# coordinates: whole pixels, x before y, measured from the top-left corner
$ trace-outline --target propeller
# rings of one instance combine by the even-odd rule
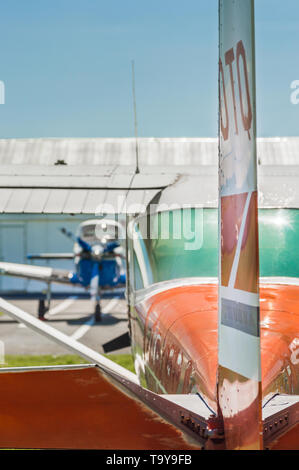
[[[72,232],[63,227],[60,230],[64,235],[71,239],[74,243],[78,243],[82,250],[81,253],[50,253],[28,254],[26,258],[31,260],[38,259],[45,259],[49,260],[54,259],[72,259],[76,256],[93,259],[99,261],[99,259],[103,259],[107,258],[116,257],[125,258],[124,254],[114,251],[121,246],[117,241],[113,241],[104,243],[100,241],[96,247],[92,247],[89,243],[85,241],[80,237],[75,236]]]
[[[122,255],[113,251],[121,245],[116,241],[112,241],[104,244],[99,241],[95,251],[91,245],[80,237],[76,236],[70,231],[69,231],[64,227],[60,229],[62,233],[72,240],[74,243],[78,243],[82,249],[82,253],[79,253],[78,256],[82,256],[97,260],[106,258],[117,257],[117,256],[122,257]]]
[[[73,242],[77,242],[80,245],[84,252],[88,252],[90,253],[92,252],[92,248],[90,244],[85,241],[81,238],[76,236],[70,231],[69,231],[64,227],[60,229],[62,233],[72,240]]]

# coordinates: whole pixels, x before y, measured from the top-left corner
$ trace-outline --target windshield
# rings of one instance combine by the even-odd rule
[[[174,279],[197,277],[218,277],[218,209],[194,209],[174,210],[140,217],[134,224],[132,245],[133,255],[133,266],[134,288],[137,290],[159,282]],[[274,276],[299,277],[299,251],[297,247],[299,240],[299,210],[291,209],[259,209],[260,276]]]
[[[81,226],[79,235],[87,242],[92,244],[97,243],[100,241],[110,241],[117,240],[119,235],[119,230],[117,225],[110,224],[104,221],[97,222]]]

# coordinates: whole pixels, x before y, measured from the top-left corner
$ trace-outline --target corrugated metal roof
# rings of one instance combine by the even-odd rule
[[[133,179],[129,188],[111,188],[85,189],[73,187],[67,188],[58,188],[47,187],[48,181],[47,176],[40,177],[39,187],[30,186],[21,188],[15,187],[0,187],[0,212],[11,213],[48,213],[77,214],[82,213],[95,215],[103,212],[107,213],[116,212],[140,212],[141,207],[145,208],[158,192],[163,192],[159,203],[174,204],[199,204],[205,207],[218,207],[218,170],[217,166],[198,167],[192,174],[171,174],[163,181],[164,185],[153,188],[151,186],[158,175],[153,173],[137,175],[140,180],[135,184]],[[260,207],[282,207],[299,208],[299,166],[258,166],[259,200]]]
[[[109,167],[109,171],[105,166],[93,167],[44,166],[16,165],[9,166],[0,166],[0,188],[61,188],[70,189],[74,188],[79,189],[125,189],[130,188],[134,189],[155,188],[160,188],[168,185],[175,179],[175,175],[182,169],[175,167],[170,168],[166,167],[147,167],[141,170],[140,174],[135,175],[135,167],[131,166],[121,166]],[[181,170],[188,173],[188,167]],[[194,172],[193,168],[189,168],[190,172]]]
[[[140,209],[140,205],[147,205],[160,189],[148,190],[96,190],[56,189],[24,189],[14,188],[12,189],[0,189],[0,213],[41,213],[82,214],[91,214],[95,215],[104,212],[125,212],[127,207],[127,212],[134,212],[133,206]]]
[[[259,207],[264,208],[290,208],[299,209],[299,166],[258,166],[258,185]],[[218,176],[217,167],[211,167],[201,175],[182,175],[175,184],[171,185],[163,191],[158,204],[165,204],[169,205],[173,204],[186,205],[192,205],[197,204],[203,207],[217,208],[218,204]]]
[[[110,207],[114,211],[132,210],[148,204],[155,195],[162,190],[172,203],[179,203],[187,198],[192,204],[196,203],[215,208],[218,202],[217,160],[218,146],[217,139],[180,139],[139,139],[140,173],[135,175],[135,139],[24,139],[0,140],[0,212],[13,213],[75,213],[96,214]],[[259,169],[259,190],[260,204],[266,207],[299,207],[299,138],[258,139]],[[53,165],[58,160],[65,160],[68,165]]]
[[[95,166],[135,165],[135,138],[41,138],[39,139],[0,139],[0,165],[40,165],[53,166],[58,160],[63,161],[69,165],[75,165],[80,167]],[[218,154],[218,142],[216,138],[138,138],[138,142],[140,166],[212,165],[217,164]],[[257,145],[258,157],[262,165],[299,165],[299,137],[278,137],[276,138],[257,138]]]
[[[257,155],[259,160],[262,165],[299,165],[299,137],[279,137],[275,138],[263,138],[257,139]]]

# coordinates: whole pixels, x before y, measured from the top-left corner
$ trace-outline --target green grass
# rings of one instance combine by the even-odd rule
[[[25,367],[60,365],[80,364],[84,364],[89,363],[81,357],[76,355],[56,355],[58,356],[50,355],[5,355],[5,363],[0,365],[0,367]],[[110,354],[105,356],[111,360],[131,371],[135,373],[134,368],[132,356],[128,354]]]
[[[134,364],[132,356],[129,354],[118,354],[120,355],[113,354],[104,355],[106,356],[106,357],[120,365],[129,370],[135,373]]]

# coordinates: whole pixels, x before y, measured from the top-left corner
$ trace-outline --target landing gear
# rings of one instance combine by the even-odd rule
[[[95,322],[101,322],[102,320],[102,315],[100,302],[101,296],[101,288],[99,284],[99,276],[97,273],[97,275],[93,277],[93,284],[91,294],[92,292],[92,299],[95,303],[94,318]]]
[[[45,315],[48,310],[48,308],[45,304],[45,300],[44,299],[40,299],[39,301],[38,314],[38,318],[41,320],[45,320]]]
[[[96,303],[94,317],[96,322],[101,322],[102,318],[102,316],[100,303],[99,301]]]
[[[49,311],[50,307],[51,297],[51,284],[49,283],[47,288],[46,295],[46,300],[44,299],[40,299],[39,301],[38,314],[38,318],[41,320],[45,320],[45,314]]]

